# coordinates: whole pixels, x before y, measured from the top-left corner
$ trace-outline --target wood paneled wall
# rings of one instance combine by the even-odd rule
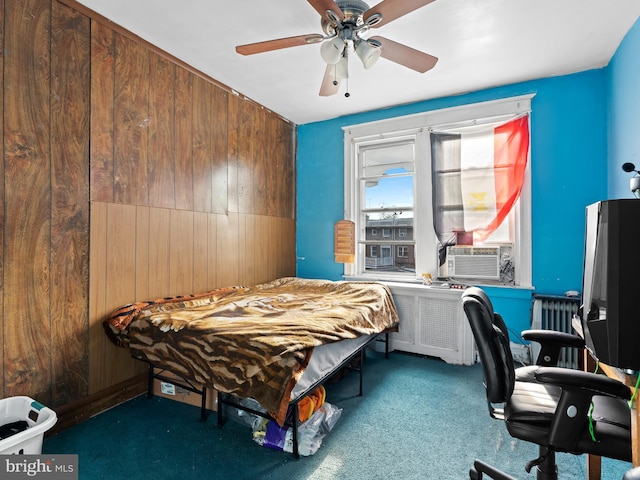
[[[202,292],[226,285],[250,285],[292,274],[291,252],[295,247],[295,221],[288,218],[232,213],[220,214],[109,203],[93,202],[91,218],[91,336],[90,385],[92,393],[128,379],[135,372],[144,373],[144,364],[131,361],[126,350],[113,346],[103,331],[101,321],[113,308],[136,299],[150,299],[190,292]]]
[[[109,343],[100,323],[105,314],[122,303],[168,295],[197,292],[232,284],[252,284],[295,273],[295,126],[135,37],[71,0],[0,0],[0,69],[2,156],[0,164],[0,284],[0,396],[29,395],[52,407],[76,404],[135,376],[140,370],[124,351]]]

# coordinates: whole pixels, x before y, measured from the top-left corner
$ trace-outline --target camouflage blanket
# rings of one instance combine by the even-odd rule
[[[131,355],[194,382],[245,398],[252,397],[261,403],[281,425],[284,421],[292,389],[307,365],[314,347],[339,340],[388,331],[397,331],[398,315],[389,288],[379,283],[313,280],[288,277],[250,287],[230,287],[192,296],[168,298],[122,306],[113,312],[104,322],[105,329],[113,342],[130,350]]]

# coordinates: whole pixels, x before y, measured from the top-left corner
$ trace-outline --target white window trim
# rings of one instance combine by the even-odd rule
[[[360,204],[356,196],[358,190],[354,187],[357,176],[357,164],[358,146],[364,143],[374,143],[404,136],[415,137],[416,157],[424,155],[428,160],[429,170],[431,164],[428,132],[435,127],[439,130],[494,122],[504,117],[505,121],[520,115],[531,112],[531,101],[535,94],[519,96],[447,108],[399,117],[343,127],[344,135],[344,188],[345,218],[357,221]],[[517,218],[529,220],[516,222],[516,244],[519,248],[515,249],[514,256],[517,260],[516,285],[522,288],[531,288],[532,284],[531,200],[530,158],[527,167],[521,197],[524,201],[518,201],[516,207],[520,209]],[[414,240],[424,236],[433,237],[433,248],[436,249],[431,208],[429,212],[422,212],[420,218],[414,218]],[[416,281],[421,281],[422,273],[430,273],[436,278],[438,269],[435,255],[419,256],[416,246]],[[357,264],[344,264],[344,275],[351,278],[364,269]],[[430,178],[430,173],[423,174],[417,170],[426,162],[416,162],[415,178]],[[420,195],[430,195],[430,189],[416,188],[416,203],[421,202]],[[365,274],[369,278],[375,277],[382,280],[389,280],[378,274]],[[361,235],[357,227],[355,240],[357,245]]]

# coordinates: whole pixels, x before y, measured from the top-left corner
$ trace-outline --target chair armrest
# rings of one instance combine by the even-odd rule
[[[533,341],[539,343],[541,347],[538,357],[535,361],[537,365],[548,366],[557,366],[560,352],[563,347],[578,348],[585,348],[584,340],[580,337],[569,333],[550,330],[524,330],[521,334],[525,340]]]
[[[553,344],[570,347],[581,348],[585,347],[584,339],[576,335],[564,332],[549,330],[524,330],[521,334],[524,339],[537,342],[541,344]]]
[[[576,370],[553,367],[540,367],[534,374],[537,381],[544,384],[552,384],[561,388],[561,393],[551,425],[548,440],[551,445],[570,452],[574,450],[589,421],[589,412],[593,396],[607,396],[623,400],[629,400],[631,393],[630,388],[621,382],[602,375]],[[627,404],[623,408],[628,409]]]
[[[575,370],[551,367],[541,367],[534,373],[535,379],[541,383],[548,383],[556,385],[560,387],[573,390],[578,389],[584,391],[583,395],[590,397],[594,395],[604,395],[629,400],[631,396],[631,392],[630,388],[621,382],[603,375]]]

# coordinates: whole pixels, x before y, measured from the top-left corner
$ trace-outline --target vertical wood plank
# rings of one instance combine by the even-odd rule
[[[268,211],[270,194],[267,189],[268,179],[273,173],[266,167],[269,160],[270,144],[268,140],[267,117],[268,113],[264,108],[260,108],[255,111],[254,126],[255,145],[252,155],[254,159],[253,164],[253,189],[254,195],[252,213],[260,215],[266,215]]]
[[[173,295],[177,295],[193,293],[193,273],[194,269],[193,232],[194,213],[190,211],[171,210],[170,255],[170,290]]]
[[[227,144],[228,158],[227,197],[227,208],[228,212],[239,212],[238,184],[239,128],[239,120],[241,99],[236,95],[228,95],[228,108],[227,112],[228,128],[227,132],[228,136]]]
[[[142,46],[121,35],[116,35],[114,128],[114,193],[116,202],[134,205],[149,205],[147,168],[147,128],[149,124],[148,102],[149,82],[149,51]]]
[[[259,260],[256,255],[257,248],[258,244],[262,241],[258,234],[257,228],[258,216],[251,214],[245,215],[244,228],[244,232],[240,232],[240,236],[244,236],[244,251],[240,251],[240,255],[243,260],[243,271],[244,283],[250,285],[259,283],[257,272],[257,267]]]
[[[149,229],[149,298],[156,298],[170,295],[171,284],[170,279],[170,242],[171,220],[170,210],[166,209],[150,208]]]
[[[97,22],[91,22],[91,127],[90,131],[91,195],[91,200],[105,202],[114,202],[113,134],[114,112],[114,90],[115,34],[111,29]]]
[[[276,139],[276,155],[278,159],[279,168],[278,169],[279,173],[276,184],[277,198],[278,207],[277,210],[277,216],[287,218],[295,218],[295,147],[295,128],[286,122],[276,118],[278,125]]]
[[[285,218],[287,217],[281,219],[284,225],[282,232],[283,245],[285,245],[283,252],[282,261],[283,269],[282,276],[294,276],[296,273],[296,223],[294,218]]]
[[[194,212],[193,227],[194,234],[193,243],[194,260],[193,287],[193,292],[202,292],[210,290],[213,288],[209,283],[208,261],[209,255],[209,240],[208,236],[209,230],[209,214],[202,212]]]
[[[269,269],[269,257],[271,254],[270,248],[271,242],[269,236],[269,227],[272,217],[264,216],[256,217],[255,237],[260,240],[256,242],[255,248],[256,264],[256,283],[262,283],[271,280]]]
[[[199,77],[194,78],[193,94],[193,179],[194,211],[207,212],[212,212],[212,155],[210,114],[212,106],[212,93],[211,84]]]
[[[145,206],[137,206],[136,211],[135,238],[136,239],[135,250],[135,292],[134,296],[136,300],[145,300],[150,299],[149,274],[149,255],[150,245],[153,240],[150,235],[150,208]]]
[[[238,264],[239,260],[238,255],[238,230],[239,214],[230,212],[228,215],[218,215],[217,232],[217,258],[216,262],[217,270],[217,283],[222,286],[235,285],[241,283],[239,277]]]
[[[0,159],[0,261],[0,292],[5,291],[4,282],[5,273],[4,266],[4,256],[5,252],[3,239],[5,234],[5,217],[4,213],[5,209],[5,194],[4,181],[5,177],[4,134],[4,116],[0,116],[0,143],[3,147],[3,154]],[[0,394],[5,391],[4,372],[4,350],[5,346],[4,329],[5,322],[4,317],[4,296],[1,292],[0,295]],[[4,46],[5,13],[5,5],[4,0],[0,0],[0,45]],[[0,75],[0,105],[4,105],[4,92],[5,90],[4,77]],[[0,71],[4,72],[4,55],[0,55]]]
[[[209,289],[219,288],[223,286],[218,281],[217,250],[217,233],[218,217],[221,215],[215,214],[210,214],[208,217],[208,242],[207,263],[208,281]]]
[[[106,282],[105,303],[109,311],[121,305],[135,301],[135,290],[136,240],[135,236],[136,214],[136,207],[132,205],[109,204],[107,209],[106,238]],[[132,377],[134,369],[133,362],[127,350],[109,344],[106,361],[108,365],[106,373],[106,385],[113,385]]]
[[[212,139],[212,212],[226,214],[228,202],[228,122],[227,114],[228,108],[228,93],[218,87],[214,87],[212,94],[212,103],[210,124]]]
[[[272,216],[277,216],[279,208],[278,199],[283,194],[277,190],[278,179],[283,173],[283,159],[278,155],[279,149],[277,142],[272,140],[277,138],[279,131],[279,124],[272,116],[268,116],[265,120],[265,124],[264,131],[265,135],[266,153],[264,179],[265,185],[266,207],[262,214]]]
[[[90,269],[89,292],[89,321],[90,325],[89,342],[89,380],[88,393],[91,394],[108,387],[106,382],[108,365],[107,358],[107,339],[102,326],[102,321],[109,312],[106,303],[107,277],[107,204],[102,202],[91,202],[90,232]]]
[[[258,116],[258,110],[253,102],[243,101],[240,104],[237,128],[238,133],[237,142],[237,178],[238,212],[243,213],[253,213],[255,210],[254,199],[254,179],[256,140],[256,120]]]
[[[51,196],[49,180],[50,162],[49,103],[50,81],[50,45],[49,41],[50,21],[50,4],[36,0],[6,0],[5,19],[4,70],[4,138],[5,176],[4,273],[4,340],[11,342],[4,347],[5,388],[4,397],[28,392],[45,404],[51,404],[51,322],[49,297]]]
[[[237,255],[238,275],[238,283],[244,285],[252,283],[248,277],[248,269],[246,256],[244,254],[246,247],[247,234],[246,227],[246,220],[247,214],[240,213],[238,216],[238,232],[236,248]]]
[[[89,153],[90,26],[88,18],[57,2],[52,2],[52,50],[51,141],[52,167],[51,184],[52,194],[51,237],[51,295],[52,343],[53,403],[53,407],[76,401],[87,395],[89,381],[88,362],[89,329],[88,314],[89,247],[88,243],[89,217],[89,166],[87,160]]]
[[[192,134],[192,127],[193,75],[182,68],[176,68],[175,93],[175,135],[174,148],[175,170],[175,208],[179,209],[192,210],[194,205],[193,188]]]
[[[149,205],[156,207],[175,208],[175,173],[173,145],[174,141],[174,96],[175,66],[167,60],[156,54],[150,54],[149,89],[149,129],[148,142]]]

